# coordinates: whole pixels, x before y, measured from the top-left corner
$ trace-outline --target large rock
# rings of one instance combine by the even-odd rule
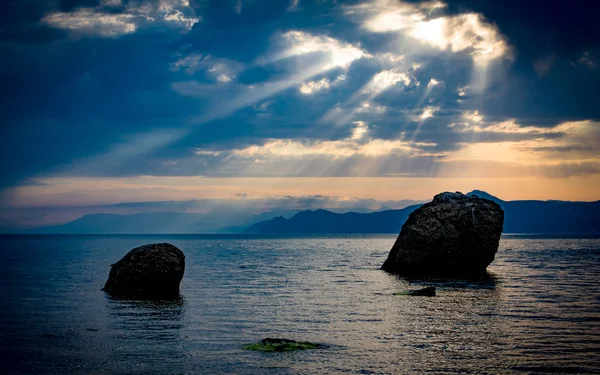
[[[116,263],[111,266],[109,277],[103,289],[111,295],[133,298],[174,298],[179,296],[179,286],[184,274],[185,266],[185,256],[181,250],[168,243],[145,245],[132,250]]]
[[[390,272],[412,274],[438,274],[467,275],[484,273],[488,265],[493,261],[498,248],[500,236],[503,229],[504,212],[496,202],[474,196],[468,196],[458,192],[454,193],[447,192],[436,195],[433,200],[411,213],[404,225],[382,268]]]

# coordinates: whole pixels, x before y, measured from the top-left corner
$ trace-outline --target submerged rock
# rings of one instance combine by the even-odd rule
[[[109,277],[103,290],[114,296],[130,298],[175,298],[179,296],[179,286],[184,274],[185,266],[185,256],[181,250],[168,243],[145,245],[132,250],[120,260],[111,266]]]
[[[326,348],[327,346],[320,344],[308,342],[304,342],[278,338],[266,338],[261,341],[257,343],[253,344],[249,344],[242,347],[242,349],[247,350],[265,351],[272,352],[293,351],[300,350],[315,349],[319,349]]]
[[[427,287],[422,289],[410,291],[406,291],[394,293],[394,295],[398,295],[417,296],[435,296],[436,294],[436,288],[434,287]]]
[[[433,200],[411,213],[381,269],[391,272],[413,274],[469,275],[484,273],[488,265],[493,261],[498,248],[500,236],[503,229],[504,212],[496,202],[474,196],[468,196],[458,192],[452,193],[447,192],[436,195]]]

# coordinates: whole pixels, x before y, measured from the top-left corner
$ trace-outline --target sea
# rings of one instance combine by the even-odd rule
[[[503,235],[495,261],[488,268],[488,276],[475,280],[408,279],[379,270],[397,236],[391,235],[289,236],[219,235],[136,235],[44,236],[0,236],[0,373],[5,374],[571,374],[600,373],[600,239],[596,237],[558,237]],[[186,254],[186,271],[181,286],[181,298],[174,301],[138,301],[113,299],[101,291],[111,265],[136,246],[166,241],[180,248]],[[242,346],[269,337],[309,341],[328,345],[325,349],[270,353],[241,350]],[[438,288],[436,297],[399,296],[393,293],[430,286]]]

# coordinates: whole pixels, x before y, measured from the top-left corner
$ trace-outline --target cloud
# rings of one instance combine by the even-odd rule
[[[351,17],[357,19],[365,30],[374,33],[396,33],[402,36],[408,37],[422,44],[441,51],[460,52],[466,52],[470,54],[475,64],[484,66],[493,60],[503,58],[509,58],[513,55],[505,39],[496,27],[485,20],[479,13],[467,13],[455,15],[431,15],[446,7],[445,3],[437,2],[425,2],[417,4],[400,1],[386,0],[374,0],[366,3],[346,7],[346,14]]]
[[[422,110],[420,116],[419,114],[418,119],[422,121],[430,118],[433,117],[434,113],[439,110],[439,107],[432,106],[428,106]]]
[[[319,122],[323,124],[346,125],[361,119],[357,114],[368,114],[375,115],[384,113],[387,107],[372,103],[374,99],[381,95],[385,92],[394,88],[399,84],[403,87],[407,87],[412,84],[419,85],[419,81],[414,81],[408,73],[399,71],[398,69],[392,69],[390,70],[382,70],[374,74],[368,82],[358,89],[343,103],[338,103],[321,116]]]
[[[544,140],[540,140],[533,142],[527,142],[520,145],[520,150],[528,152],[530,151],[538,154],[537,157],[541,159],[560,161],[565,160],[570,160],[582,163],[594,163],[600,166],[600,155],[597,154],[600,147],[600,122],[590,121],[577,121],[575,122],[566,122],[551,128],[541,129],[534,127],[525,127],[530,132],[536,132],[540,134],[559,134],[562,136]]]
[[[330,85],[330,81],[326,78],[322,78],[321,80],[317,81],[311,81],[305,82],[300,86],[299,90],[302,94],[309,95],[313,93],[314,92],[321,91],[329,89]]]
[[[477,123],[470,120],[440,129],[431,130],[424,126],[415,137],[411,131],[400,132],[394,139],[379,138],[376,134],[377,125],[355,120],[345,137],[333,140],[301,138],[278,138],[262,139],[243,147],[197,148],[193,154],[167,159],[145,158],[145,164],[149,169],[147,173],[133,160],[140,174],[227,177],[256,177],[363,176],[460,177],[505,177],[530,176],[549,177],[594,174],[600,165],[596,151],[600,143],[599,127],[597,123],[589,122],[564,123],[555,127],[520,126],[515,122],[486,122],[483,115]],[[438,115],[428,118],[426,123],[439,121]]]
[[[461,149],[448,153],[445,161],[452,171],[452,165],[468,164],[472,168],[464,168],[462,172],[468,175],[479,174],[504,176],[508,174],[524,176],[528,174],[553,178],[560,177],[595,174],[600,172],[600,159],[596,151],[600,145],[600,123],[591,121],[571,122],[566,122],[550,128],[531,126],[523,127],[512,121],[498,123],[483,123],[466,125],[466,129],[477,138],[477,134],[502,135],[493,144],[477,142],[466,144]],[[484,173],[485,165],[492,163],[497,166],[488,173]]]
[[[101,0],[100,3],[102,6],[111,7],[117,8],[122,6],[122,0]]]
[[[467,96],[469,88],[469,86],[464,86],[456,89],[456,93],[459,97],[463,97]]]
[[[352,130],[352,134],[350,138],[351,140],[355,141],[359,141],[365,137],[368,133],[368,125],[365,123],[361,121],[356,121],[358,122],[355,122],[356,127]]]
[[[210,55],[206,55],[197,53],[192,53],[187,55],[178,57],[180,58],[171,64],[171,70],[176,72],[183,70],[190,76],[202,71],[206,76],[215,81],[221,83],[229,83],[235,80],[239,72],[243,70],[243,64],[232,60],[214,57]]]
[[[478,123],[482,121],[484,117],[479,114],[479,111],[475,110],[476,111],[465,111],[462,116],[464,119],[473,123]],[[474,128],[475,132],[479,128]],[[463,96],[465,95],[460,95]]]
[[[369,101],[364,101],[360,103],[360,105],[355,108],[353,112],[355,114],[371,114],[380,115],[386,112],[387,108],[386,107],[381,105],[375,104]]]
[[[403,61],[405,57],[404,55],[398,55],[394,53],[388,52],[384,52],[386,53],[381,53],[374,56],[384,63],[394,66]]]
[[[272,140],[260,146],[252,146],[242,149],[233,151],[233,155],[258,160],[281,157],[302,158],[306,156],[325,156],[334,158],[338,158],[356,156],[377,156],[388,155],[392,153],[405,152],[412,150],[409,144],[401,141],[373,140],[361,145],[354,143],[362,138],[354,138],[358,135],[362,135],[355,129],[352,138],[346,140],[338,141],[306,142],[294,140]]]
[[[299,9],[300,1],[301,0],[290,0],[289,6],[288,6],[287,10],[290,11],[295,11]]]
[[[370,56],[358,46],[343,42],[328,36],[315,35],[299,31],[289,31],[279,36],[279,50],[267,58],[258,59],[258,65],[266,67],[272,67],[284,62],[289,65],[288,60],[297,59],[296,63],[302,63],[298,65],[293,65],[282,78],[248,85],[238,85],[235,92],[228,99],[225,105],[221,103],[212,110],[194,119],[196,125],[201,124],[230,115],[233,112],[265,100],[290,88],[298,85],[314,77],[336,69],[347,69],[355,60]],[[201,85],[197,82],[178,82],[173,85],[174,90],[183,95],[204,97],[214,91],[213,87]],[[341,76],[337,77],[336,82],[342,82]],[[322,85],[331,85],[328,81]]]
[[[373,97],[390,88],[400,82],[406,86],[410,85],[411,81],[410,77],[406,73],[389,70],[384,70],[374,75],[371,80],[366,86],[363,91],[363,92],[368,94],[372,94],[372,98]]]
[[[80,8],[66,12],[59,11],[48,13],[42,18],[41,22],[55,28],[64,29],[76,34],[104,37],[116,37],[134,33],[141,28],[148,27],[159,23],[165,26],[186,30],[190,30],[200,19],[191,7],[188,0],[169,0],[134,2],[128,2],[125,6],[119,1],[114,0],[110,1],[103,1],[97,6],[93,8]],[[116,7],[121,12],[114,12]]]
[[[276,67],[283,72],[277,78],[249,84],[229,82],[226,86],[223,82],[229,80],[213,65],[207,72],[213,74],[217,84],[208,84],[196,80],[172,82],[171,86],[174,91],[183,96],[203,99],[202,107],[196,106],[194,111],[200,115],[187,115],[187,122],[179,121],[180,126],[158,129],[153,132],[140,132],[132,136],[129,142],[107,147],[109,151],[85,158],[60,168],[61,173],[69,175],[85,174],[92,170],[98,175],[108,175],[124,171],[137,165],[146,169],[150,163],[143,161],[159,150],[164,149],[169,145],[180,143],[202,125],[227,117],[240,110],[265,101],[272,97],[315,77],[336,69],[346,69],[355,61],[368,55],[359,47],[328,36],[310,34],[305,32],[292,31],[279,35],[276,45],[277,52],[266,59],[259,59],[255,66],[267,67],[272,69]],[[194,57],[187,60],[176,62],[171,68],[177,70],[189,70],[192,74],[200,67],[206,65],[205,58]],[[166,166],[160,165],[160,170],[167,170]]]
[[[88,34],[94,34],[105,37],[113,37],[133,33],[137,30],[137,24],[135,20],[135,16],[131,14],[116,14],[104,13],[91,9],[82,9],[68,13],[64,12],[58,12],[47,15],[42,21],[54,27],[74,31],[79,31]]]
[[[317,81],[313,81],[303,82],[299,89],[300,93],[306,95],[310,95],[317,92],[327,90],[331,87],[336,85],[342,82],[346,79],[346,75],[340,75],[333,81],[331,81],[327,78],[323,78]]]
[[[243,4],[242,0],[236,0],[235,6],[234,8],[237,14],[241,14],[242,10]]]
[[[593,70],[597,67],[597,62],[595,58],[589,51],[585,51],[579,59],[578,62],[583,65]]]
[[[289,58],[295,56],[300,56],[315,53],[325,54],[325,63],[322,70],[329,70],[335,68],[348,68],[352,62],[364,57],[372,57],[367,53],[358,45],[353,45],[325,35],[318,35],[296,30],[292,30],[282,34],[281,38],[284,47],[282,51],[275,54],[268,62]]]
[[[4,176],[15,171],[27,177],[60,172],[65,176],[238,176],[294,176],[435,175],[457,160],[443,162],[459,150],[503,144],[521,166],[548,154],[557,160],[561,153],[581,153],[592,148],[591,143],[576,147],[574,141],[564,142],[574,130],[556,130],[555,124],[595,117],[595,88],[572,95],[566,88],[593,84],[595,72],[583,57],[594,63],[597,50],[583,45],[569,56],[572,66],[560,54],[544,78],[538,80],[528,53],[519,53],[519,65],[506,64],[516,41],[506,21],[493,24],[486,8],[476,4],[483,11],[467,12],[453,6],[447,10],[440,3],[390,2],[364,2],[356,6],[332,5],[326,17],[300,22],[303,12],[283,14],[287,1],[276,10],[285,17],[275,25],[270,21],[276,12],[264,2],[254,2],[246,17],[206,7],[202,14],[209,22],[189,34],[184,18],[199,18],[187,1],[113,1],[92,5],[63,5],[59,11],[44,9],[34,22],[54,14],[65,25],[54,32],[63,35],[101,35],[110,39],[90,44],[77,38],[64,39],[61,52],[49,45],[35,45],[35,50],[4,42],[1,55],[10,56],[5,75],[8,101],[1,104],[4,121],[17,129],[5,136],[5,159],[15,161],[2,169]],[[483,93],[473,78],[483,64],[490,70],[506,65],[506,70],[489,72],[489,90]],[[60,146],[42,157],[30,150],[47,146],[46,136]],[[183,31],[168,34],[168,41],[150,29]],[[582,174],[595,162],[576,160]],[[553,54],[550,50],[530,52],[532,59]],[[256,150],[255,157],[233,150]],[[137,32],[136,38],[110,38]],[[72,55],[81,57],[80,64],[71,65]],[[36,107],[35,116],[24,114]],[[387,22],[402,19],[403,23]]]
[[[551,55],[541,58],[534,61],[533,66],[536,73],[540,78],[546,76],[551,70],[553,66],[557,61],[557,56],[554,54],[549,54]]]
[[[427,85],[427,88],[430,89],[431,89],[436,86],[440,84],[441,83],[437,80],[433,78],[431,78]]]

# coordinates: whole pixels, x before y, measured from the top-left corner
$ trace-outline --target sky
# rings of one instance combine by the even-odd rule
[[[600,200],[600,165],[600,1],[487,0],[430,1],[368,0],[351,1],[305,0],[5,0],[0,5],[0,228],[29,227],[65,222],[83,214],[128,207],[127,212],[153,210],[161,204],[189,207],[185,202],[237,203],[260,211],[281,203],[294,207],[400,207],[408,200],[424,202],[440,191],[485,190],[506,200],[527,199]]]

